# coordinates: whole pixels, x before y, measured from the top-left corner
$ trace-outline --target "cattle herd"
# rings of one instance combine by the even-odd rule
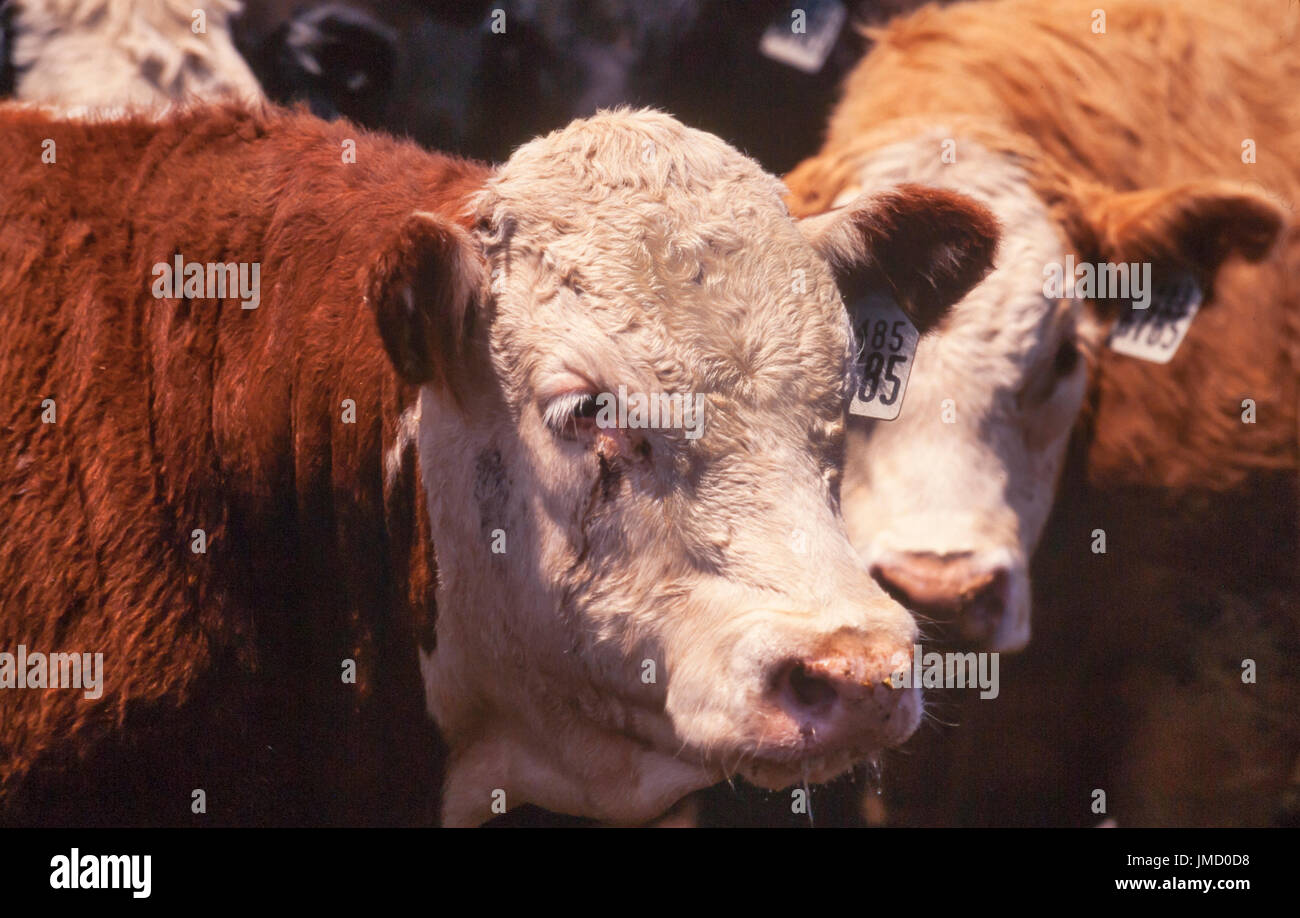
[[[1285,0],[613,1],[9,0],[3,15],[0,190],[0,825],[1292,825],[1300,823],[1300,165],[1300,7]]]

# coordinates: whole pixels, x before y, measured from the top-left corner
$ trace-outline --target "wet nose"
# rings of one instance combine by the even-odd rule
[[[775,669],[770,683],[776,705],[785,715],[797,723],[808,739],[826,747],[858,745],[859,741],[890,745],[902,741],[912,732],[919,717],[919,696],[912,690],[892,686],[890,676],[911,666],[911,647],[876,642],[841,634],[814,653],[781,662]]]
[[[872,574],[891,596],[914,612],[941,623],[950,623],[964,640],[979,643],[987,642],[996,634],[1007,612],[1007,595],[1010,573],[1006,566],[983,564],[975,553],[967,552],[941,555],[923,552],[910,552],[897,555],[872,566]]]

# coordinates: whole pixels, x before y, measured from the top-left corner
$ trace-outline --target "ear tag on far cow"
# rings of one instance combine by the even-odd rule
[[[1191,273],[1183,272],[1168,276],[1155,284],[1147,309],[1136,308],[1130,303],[1115,322],[1108,339],[1109,348],[1119,353],[1157,363],[1167,363],[1174,355],[1186,335],[1203,299],[1203,291]]]
[[[883,420],[892,420],[899,417],[919,338],[917,329],[893,299],[887,296],[871,295],[848,304],[858,350],[853,373],[854,389],[849,407],[850,414]]]
[[[761,37],[759,49],[764,56],[809,74],[820,72],[836,43],[847,17],[846,5],[840,0],[802,0],[783,5],[780,13],[770,23]]]

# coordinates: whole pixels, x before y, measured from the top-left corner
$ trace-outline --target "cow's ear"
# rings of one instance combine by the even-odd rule
[[[846,174],[839,160],[833,160],[824,155],[807,158],[784,176],[783,181],[788,191],[786,202],[792,214],[799,216],[821,214],[831,209],[837,199],[851,190],[861,193],[860,188],[855,189],[854,171],[850,170]]]
[[[1286,222],[1286,212],[1265,195],[1230,183],[1208,181],[1130,192],[1113,192],[1095,188],[1080,195],[1082,215],[1100,259],[1112,262],[1158,262],[1190,270],[1208,287],[1219,267],[1230,255],[1239,254],[1252,262],[1266,257]]]
[[[446,391],[463,403],[474,320],[482,289],[483,266],[468,232],[434,214],[420,212],[412,213],[391,237],[381,244],[379,255],[370,267],[366,298],[373,310],[385,348],[399,374],[409,383],[433,385]]]
[[[937,324],[952,306],[990,271],[999,237],[999,226],[988,208],[965,195],[937,188],[902,184],[888,191],[861,196],[834,210],[798,221],[809,243],[832,265],[842,294],[847,298],[875,289],[891,294],[923,333]]]

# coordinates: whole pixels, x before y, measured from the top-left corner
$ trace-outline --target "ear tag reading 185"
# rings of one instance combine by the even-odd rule
[[[1128,309],[1121,313],[1108,338],[1110,348],[1119,353],[1161,364],[1166,363],[1172,358],[1186,335],[1202,301],[1203,292],[1194,277],[1188,273],[1180,273],[1156,283],[1152,292],[1150,303],[1146,309],[1135,308],[1130,304]]]
[[[892,420],[899,417],[919,338],[918,331],[892,298],[873,294],[849,305],[858,351],[854,369],[854,390],[849,407],[850,414],[883,420]]]
[[[815,74],[821,70],[832,50],[847,18],[847,11],[841,0],[803,0],[787,5],[765,30],[760,41],[759,51],[765,56],[806,73]]]

